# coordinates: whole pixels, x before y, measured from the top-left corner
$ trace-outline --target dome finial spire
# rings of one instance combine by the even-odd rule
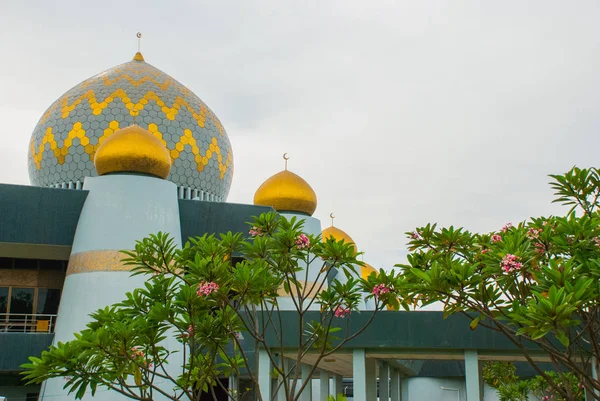
[[[331,214],[330,212],[331,223],[332,228],[334,226],[334,222],[335,216],[333,212]]]
[[[287,152],[283,154],[283,158],[285,161],[285,170],[289,169],[288,168],[288,161],[290,157],[289,156]]]
[[[133,59],[135,61],[140,61],[144,62],[145,61],[141,53],[141,43],[142,33],[138,31],[136,35],[138,39],[138,50]]]

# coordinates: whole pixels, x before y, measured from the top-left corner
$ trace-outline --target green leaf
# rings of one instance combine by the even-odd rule
[[[480,320],[480,316],[478,316],[471,321],[470,326],[471,330],[475,330],[478,325]]]
[[[428,282],[426,283],[431,283],[431,278],[427,273],[420,269],[416,268],[412,268],[411,267],[410,272],[418,278],[422,280]]]
[[[563,331],[559,331],[555,333],[555,334],[557,338],[561,343],[563,345],[568,348],[570,341],[567,335]]]

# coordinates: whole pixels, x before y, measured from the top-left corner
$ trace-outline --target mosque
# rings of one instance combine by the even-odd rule
[[[353,239],[339,227],[325,227],[312,215],[317,207],[317,196],[307,181],[286,168],[267,179],[257,190],[252,204],[226,203],[234,170],[234,157],[228,135],[218,118],[191,90],[153,66],[138,51],[133,59],[89,78],[60,96],[42,115],[33,132],[28,151],[28,166],[31,186],[0,184],[0,395],[11,401],[75,399],[61,390],[64,383],[49,381],[42,386],[24,386],[18,375],[20,365],[55,342],[69,340],[73,333],[84,328],[91,311],[122,300],[125,292],[142,285],[143,277],[130,277],[128,267],[121,263],[120,249],[131,249],[135,241],[158,231],[169,232],[180,246],[187,238],[207,233],[246,232],[250,217],[274,209],[284,215],[304,219],[307,232],[354,243]],[[444,320],[441,312],[412,312],[382,311],[370,327],[332,358],[320,364],[318,373],[302,396],[303,401],[326,399],[328,395],[342,393],[358,401],[497,400],[495,393],[481,382],[480,371],[483,360],[516,360],[522,374],[528,370],[517,350],[502,336],[484,329],[470,330],[466,320],[457,315]],[[259,381],[268,399],[280,397],[273,393],[269,365],[260,362]],[[116,393],[101,392],[93,399],[108,400],[122,399]],[[375,270],[367,264],[360,273],[367,276]]]

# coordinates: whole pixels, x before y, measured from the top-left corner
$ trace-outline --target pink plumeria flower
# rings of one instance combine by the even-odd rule
[[[546,250],[546,248],[544,244],[538,242],[534,244],[537,252],[540,253],[540,254],[545,252]]]
[[[502,237],[498,234],[493,234],[491,237],[491,241],[494,243],[496,243],[502,241]]]
[[[310,241],[308,237],[303,233],[297,237],[295,242],[298,249],[301,249],[306,248],[310,245]]]
[[[506,223],[502,228],[501,231],[504,232],[504,233],[513,228],[513,227],[512,223],[508,222],[510,223]]]
[[[258,236],[262,236],[263,234],[262,229],[263,228],[254,226],[249,230],[249,234],[254,237]]]
[[[145,355],[143,351],[137,347],[132,347],[131,352],[132,350],[132,356],[137,359],[138,358],[144,358]]]
[[[390,289],[384,284],[380,284],[373,287],[372,293],[376,296],[375,297],[379,299],[381,295],[385,294],[390,292]]]
[[[543,230],[542,229],[530,228],[529,227],[527,234],[527,238],[528,238],[531,240],[538,239],[540,234]]]
[[[523,266],[522,262],[520,257],[512,254],[507,254],[502,260],[500,264],[501,267],[504,272],[509,273],[520,270]]]
[[[345,308],[341,306],[339,306],[335,308],[334,313],[335,317],[341,318],[345,318],[347,316],[351,314],[351,310],[349,308]]]
[[[197,292],[198,296],[207,296],[216,291],[219,289],[219,285],[214,282],[207,282],[203,281],[198,284],[198,288]]]

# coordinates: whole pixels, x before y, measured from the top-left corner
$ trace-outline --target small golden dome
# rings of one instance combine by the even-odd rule
[[[291,212],[299,212],[312,215],[316,209],[317,205],[317,198],[315,193],[311,186],[302,178],[296,174],[286,170],[284,170],[267,179],[257,190],[254,197],[254,205],[271,206],[276,210],[282,212],[286,211]]]
[[[370,265],[366,263],[365,262],[363,266],[361,266],[361,277],[366,280],[371,274],[371,273],[375,273],[377,276],[377,272],[378,273],[376,269]]]
[[[171,160],[169,152],[161,141],[148,131],[136,125],[132,125],[117,131],[106,139],[102,143],[98,148],[94,160],[94,164],[98,175],[121,172],[128,172],[141,173],[159,177],[164,179],[169,175],[171,167]]]
[[[354,241],[347,233],[340,229],[334,226],[330,226],[322,231],[322,240],[324,241],[330,238],[334,238],[337,242],[343,239],[345,243],[349,243],[353,245],[354,252],[357,253],[356,245]]]

